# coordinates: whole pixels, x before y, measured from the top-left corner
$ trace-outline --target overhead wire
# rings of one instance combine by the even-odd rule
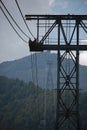
[[[0,5],[0,8],[2,12],[6,18],[10,25],[19,37],[26,43],[29,43],[27,41],[22,38],[22,37],[15,28],[9,19],[2,7]],[[31,38],[27,36],[19,26],[10,13],[2,1],[0,0],[0,1],[4,8],[7,12],[13,21],[22,33],[30,39]],[[29,31],[33,37],[34,38],[35,38],[31,32],[24,18],[21,10],[17,1],[18,0],[15,0],[16,3],[18,7],[20,12],[25,24],[26,24],[26,26]],[[36,68],[35,66],[36,71],[35,69],[36,73],[35,76],[36,74],[36,83],[38,88],[38,84],[37,71],[37,57],[35,53],[35,64]],[[33,68],[34,68],[32,55],[31,53],[31,57],[32,71],[32,75],[33,83],[35,81],[34,74],[33,75],[34,71]]]
[[[38,67],[37,67],[37,54],[35,53],[34,54],[31,53],[31,72],[32,72],[32,80],[35,86],[36,86],[36,89],[35,89],[35,101],[37,101],[35,102],[36,108],[35,109],[38,112],[38,120],[40,120],[40,109],[39,109],[39,86],[38,86]],[[36,108],[37,108],[37,109]]]
[[[32,75],[32,79],[34,83],[34,85],[35,83],[38,89],[38,79],[37,72],[38,74],[37,65],[37,56],[35,52],[35,54],[31,53],[31,65]]]
[[[37,86],[37,100],[38,100],[38,76],[37,76],[38,70],[37,70],[37,56],[35,52],[35,70],[36,72],[35,72],[35,77],[34,77],[34,74],[33,74],[34,73],[34,70],[33,69],[34,69],[33,59],[31,55],[31,64],[32,64],[32,78],[34,83],[35,78],[36,77],[36,86]],[[8,11],[8,9],[6,8],[5,4],[0,0],[1,3],[5,10],[6,10],[7,13],[7,12],[11,19],[12,19],[12,20],[18,28],[26,37],[30,39],[30,37],[26,33],[24,33],[24,31],[20,28],[20,26],[17,24],[16,20],[13,17],[10,12]],[[21,35],[18,32],[15,28],[7,15],[6,15],[5,11],[3,9],[0,4],[0,8],[2,12],[3,13],[10,25],[16,33],[25,43],[29,43],[23,39]],[[23,20],[28,30],[32,37],[35,39],[34,35],[32,33],[30,30],[23,16],[22,11],[21,11],[20,7],[17,1],[17,0],[15,0],[17,6],[19,10]],[[39,106],[38,106],[38,112],[39,112]],[[39,102],[37,101],[37,102]],[[39,105],[39,104],[38,104]]]
[[[15,0],[17,6],[21,15],[24,22],[29,32],[34,39],[35,39],[34,35],[33,35],[28,26],[25,20],[22,12],[19,5],[17,0]]]
[[[31,38],[26,34],[25,33],[20,27],[17,23],[16,21],[8,10],[5,5],[2,1],[0,1],[2,5],[10,17],[18,28],[29,40]]]
[[[32,76],[31,74],[33,83],[35,82],[34,75],[34,71],[33,67],[34,69],[33,64],[33,56],[32,51],[30,56],[31,58],[31,72]]]
[[[32,80],[33,82],[37,87],[38,90],[38,75],[37,77],[38,73],[37,75],[38,71],[37,62],[37,57],[36,53],[32,54],[34,53],[31,53],[31,69],[32,73],[31,71],[32,75]]]
[[[39,110],[40,112],[39,107],[39,97],[38,99],[39,94],[39,90],[38,77],[38,63],[37,65],[38,61],[37,63],[38,58],[37,60],[37,54],[35,52],[35,66],[36,76],[36,80],[37,92],[36,91],[37,95],[37,105],[38,103],[37,108],[38,114],[38,118],[40,121],[40,113]]]
[[[38,96],[38,76],[37,76],[38,70],[37,70],[37,56],[36,53],[33,55],[33,54],[31,54],[32,79],[34,83],[36,82],[36,86],[37,86],[37,96]],[[33,38],[35,39],[34,35],[32,33],[29,27],[28,26],[24,18],[23,14],[22,12],[21,9],[17,0],[14,1],[15,1],[20,13],[21,14],[22,18],[29,32]],[[35,69],[35,72],[34,72],[34,69]],[[34,65],[36,66],[34,67]],[[34,74],[35,73],[35,74]]]
[[[5,13],[2,7],[0,5],[0,8],[2,12],[6,18],[10,25],[16,33],[20,38],[20,40],[21,38],[23,42],[28,43],[27,41],[22,38],[22,37],[17,31],[13,25],[10,21],[8,17]]]

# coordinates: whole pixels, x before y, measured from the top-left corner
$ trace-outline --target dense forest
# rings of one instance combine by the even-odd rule
[[[26,83],[17,79],[8,79],[7,77],[1,76],[0,77],[0,130],[35,130],[35,129],[39,130],[43,129],[44,125],[44,124],[47,126],[45,126],[47,130],[53,130],[55,123],[55,116],[54,118],[55,112],[55,108],[53,104],[53,94],[52,90],[46,90],[46,91],[38,86],[35,86],[32,82]],[[80,110],[81,124],[82,130],[86,130],[87,128],[87,92],[82,93],[81,91],[80,96]],[[48,95],[47,96],[47,99],[45,99],[44,94]],[[46,104],[46,108],[45,110],[44,103],[47,102]],[[45,119],[47,123],[44,123],[45,121]]]

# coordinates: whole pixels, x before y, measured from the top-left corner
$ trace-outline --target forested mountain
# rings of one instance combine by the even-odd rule
[[[36,79],[35,80],[36,72],[37,70],[37,77],[39,86],[44,87],[46,86],[47,78],[49,70],[49,63],[51,66],[52,76],[53,78],[54,86],[56,86],[57,68],[57,55],[49,52],[44,52],[42,53],[37,53],[37,55],[36,57],[34,53],[31,58],[31,56],[29,56],[25,57],[18,60],[11,61],[7,62],[4,62],[0,64],[0,75],[7,76],[7,77],[16,79],[17,78],[24,81],[28,83],[29,81],[33,81],[32,78],[33,76],[35,81]],[[79,84],[81,89],[83,90],[87,90],[87,66],[85,66],[79,65]],[[33,75],[32,77],[32,73],[33,71]],[[37,64],[36,62],[37,60]]]
[[[31,82],[27,83],[24,83],[24,82],[17,79],[9,79],[3,76],[0,76],[0,130],[31,130],[40,129],[43,127],[43,123],[45,118],[44,117],[44,103],[45,97],[44,99],[44,94],[46,91],[36,86]],[[47,127],[48,129],[52,129],[55,123],[54,124],[53,117],[53,105],[52,100],[53,102],[52,96],[52,92],[49,90],[47,90],[47,96],[48,98],[47,103],[46,107],[47,106],[47,125],[48,123]],[[51,119],[53,120],[50,120]]]
[[[48,61],[51,60],[52,64],[53,77],[55,77],[56,61],[56,54],[52,54],[49,52],[45,52],[43,53],[37,53],[37,57],[34,53],[31,58],[31,56],[28,56],[18,60],[6,62],[1,63],[0,66],[0,75],[7,76],[7,77],[16,79],[17,78],[26,82],[32,81],[32,70],[35,77],[36,73],[35,75],[36,67],[36,63],[37,65],[37,73],[38,73],[37,75],[39,84],[41,85],[39,86],[45,86],[41,84],[45,84],[42,82],[47,80],[46,79],[48,71]],[[37,64],[36,62],[37,59]]]
[[[7,77],[1,76],[0,77],[0,130],[35,130],[35,129],[39,130],[43,129],[44,125],[44,121],[46,120],[46,126],[47,130],[53,130],[55,125],[55,121],[54,114],[55,113],[53,105],[53,95],[52,97],[53,91],[51,90],[45,90],[38,87],[40,86],[35,86],[32,82],[26,83],[17,79],[8,79]],[[82,130],[86,130],[87,126],[87,92],[80,94],[80,113]],[[44,95],[47,94],[47,100],[46,98],[47,103],[45,107],[45,103],[44,105],[45,98]],[[44,111],[46,111],[46,115],[45,117]],[[46,110],[45,108],[46,106]]]

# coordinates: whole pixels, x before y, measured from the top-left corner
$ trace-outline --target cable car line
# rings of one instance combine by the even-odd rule
[[[11,14],[6,7],[2,1],[0,1],[2,5],[10,17],[18,28],[29,40],[31,38],[26,34],[25,33],[20,27],[15,20]]]
[[[6,18],[10,25],[16,33],[20,38],[21,39],[22,39],[22,41],[26,42],[24,43],[29,43],[23,39],[22,37],[17,31],[7,16],[4,11],[2,7],[0,5],[0,8],[2,12]]]
[[[35,39],[34,35],[33,35],[28,26],[25,20],[22,12],[19,5],[17,0],[15,0],[17,6],[21,15],[24,22],[29,32],[34,39]]]

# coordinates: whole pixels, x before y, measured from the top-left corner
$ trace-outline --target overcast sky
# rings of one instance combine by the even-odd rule
[[[87,0],[18,0],[18,2],[22,11],[22,12],[25,17],[25,14],[87,14]],[[2,12],[0,9],[0,63],[4,61],[8,61],[17,59],[23,57],[27,55],[29,55],[29,50],[28,45],[21,40],[17,35],[9,24]],[[2,0],[5,5],[14,18],[23,30],[28,36],[32,38],[32,37],[29,33],[24,23],[16,5],[15,0]],[[86,65],[87,65],[87,61],[86,56],[87,58],[87,52],[84,52],[80,54],[80,63]],[[35,34],[34,29],[31,22],[28,22],[29,27],[32,33]],[[20,31],[18,31],[25,40],[28,41],[29,39],[24,36]],[[0,2],[0,6],[3,7],[1,3]]]

